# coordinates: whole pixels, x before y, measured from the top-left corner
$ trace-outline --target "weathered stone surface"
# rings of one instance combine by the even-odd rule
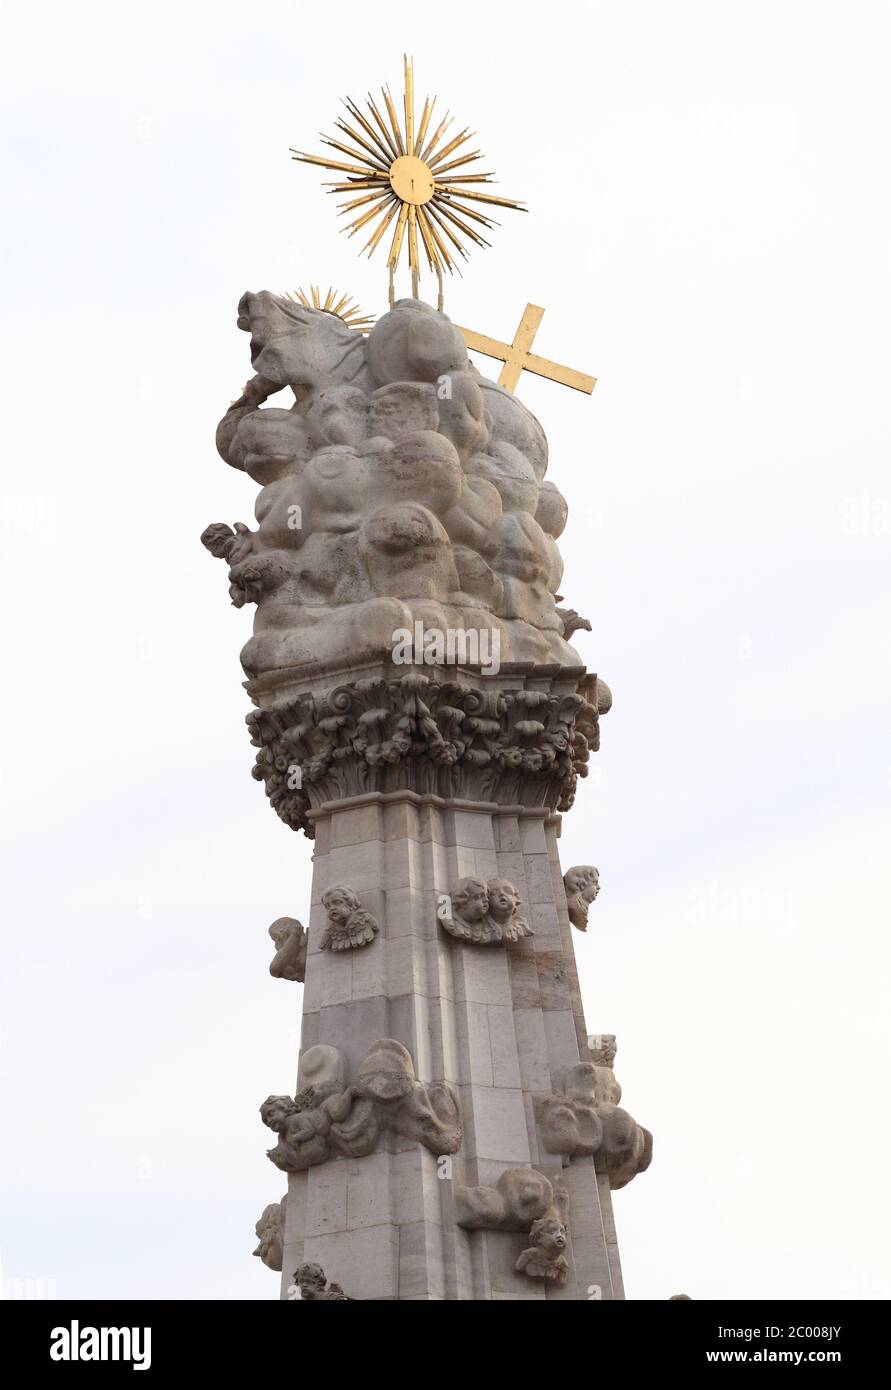
[[[298,982],[304,982],[307,946],[306,932],[302,924],[296,919],[285,917],[278,919],[269,927],[268,932],[276,947],[276,951],[268,971],[273,977]]]
[[[327,913],[327,924],[320,943],[321,949],[335,951],[355,949],[371,943],[379,931],[378,923],[371,913],[364,909],[358,897],[351,888],[338,884],[326,890],[322,895],[322,901]]]
[[[516,1266],[517,1270],[526,1273],[528,1277],[553,1281],[562,1287],[568,1281],[569,1265],[564,1253],[567,1246],[567,1228],[565,1223],[557,1214],[550,1214],[534,1222],[529,1233],[531,1245],[520,1254]]]
[[[601,1035],[597,1046],[592,1050],[593,1094],[597,1112],[603,1131],[601,1143],[595,1155],[595,1167],[598,1173],[608,1174],[611,1188],[616,1191],[648,1168],[652,1159],[653,1138],[651,1133],[636,1122],[618,1103],[622,1096],[622,1089],[614,1075],[613,1064],[617,1050],[615,1035]]]
[[[455,1195],[457,1223],[464,1228],[500,1231],[528,1231],[531,1244],[516,1258],[515,1269],[531,1278],[551,1281],[560,1286],[565,1285],[569,1271],[569,1264],[564,1253],[567,1246],[568,1193],[564,1185],[531,1168],[508,1168],[501,1173],[493,1186],[458,1188]]]
[[[502,673],[497,681],[455,670],[455,679],[438,680],[414,671],[395,679],[372,677],[348,681],[319,693],[309,689],[291,697],[269,699],[256,687],[261,706],[246,717],[252,742],[258,749],[253,775],[264,783],[271,804],[287,825],[312,833],[308,813],[324,804],[373,791],[388,793],[401,789],[453,799],[566,809],[573,803],[577,778],[586,776],[589,755],[599,747],[599,711],[608,702],[605,683],[576,667],[568,678],[555,667]]]
[[[350,1301],[339,1284],[333,1281],[329,1283],[322,1267],[318,1263],[307,1262],[300,1265],[294,1272],[293,1292],[289,1296],[289,1301]]]
[[[564,876],[564,880],[569,918],[573,925],[583,932],[587,930],[589,908],[597,898],[600,888],[598,868],[588,865],[579,865],[569,869]]]
[[[513,1167],[504,1170],[492,1186],[457,1187],[455,1191],[456,1221],[462,1228],[510,1231],[526,1231],[536,1221],[555,1209],[557,1200],[554,1186],[546,1175],[532,1168]]]
[[[580,1062],[577,1066],[567,1069],[560,1093],[536,1097],[536,1112],[544,1148],[547,1152],[562,1155],[566,1159],[580,1155],[592,1156],[599,1150],[603,1136],[603,1128],[596,1110],[594,1092],[594,1066]]]
[[[437,912],[438,919],[449,935],[470,943],[487,945],[513,942],[534,934],[528,922],[519,912],[521,900],[517,888],[505,879],[493,878],[488,881],[469,876],[458,880],[450,895],[442,895]]]
[[[258,1238],[258,1244],[252,1255],[259,1257],[268,1268],[277,1272],[282,1271],[282,1255],[287,1194],[278,1203],[267,1205],[256,1224],[255,1231]]]
[[[336,1047],[319,1044],[309,1048],[301,1058],[300,1081],[304,1084],[295,1098],[270,1095],[260,1108],[261,1120],[279,1136],[276,1146],[267,1152],[272,1162],[283,1171],[300,1172],[336,1156],[359,1157],[372,1153],[383,1133],[390,1132],[421,1144],[437,1155],[453,1154],[461,1146],[462,1128],[459,1103],[451,1086],[441,1082],[424,1085],[416,1080],[410,1052],[395,1039],[382,1039],[371,1046],[352,1084],[347,1086],[344,1057]]]
[[[254,377],[226,412],[217,430],[217,447],[223,459],[261,484],[254,532],[240,522],[234,532],[217,522],[202,537],[212,553],[227,561],[233,603],[257,603],[256,631],[241,655],[248,675],[326,660],[351,648],[363,659],[391,652],[394,631],[421,621],[426,628],[484,631],[496,639],[502,661],[578,662],[564,635],[571,628],[555,605],[563,570],[556,542],[566,520],[566,503],[552,482],[544,483],[548,447],[541,427],[521,401],[474,371],[460,333],[444,315],[415,300],[401,301],[379,320],[367,338],[330,315],[265,291],[242,296],[237,324],[250,333]],[[265,405],[282,388],[290,388],[294,401],[288,410]]]
[[[548,478],[546,436],[522,403],[471,368],[461,334],[444,315],[403,300],[364,338],[329,315],[264,292],[242,297],[238,325],[250,333],[255,374],[217,428],[218,452],[259,487],[254,523],[212,524],[201,540],[226,565],[231,602],[256,607],[253,635],[243,650],[258,778],[284,824],[316,836],[308,930],[291,917],[273,923],[273,976],[305,982],[297,1095],[268,1097],[260,1112],[278,1139],[269,1158],[290,1176],[283,1233],[267,1207],[258,1236],[282,1263],[282,1297],[345,1301],[340,1282],[358,1299],[584,1299],[595,1285],[608,1297],[623,1296],[610,1194],[649,1162],[650,1136],[622,1109],[608,1046],[582,1062],[586,1036],[570,926],[583,930],[598,887],[596,870],[580,865],[563,877],[557,850],[557,812],[569,809],[612,700],[607,686],[583,667],[567,639],[590,624],[560,597],[566,502]]]

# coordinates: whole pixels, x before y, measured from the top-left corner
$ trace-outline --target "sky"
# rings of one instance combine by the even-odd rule
[[[527,375],[517,391],[549,433],[551,477],[570,501],[563,593],[593,624],[575,645],[615,693],[596,765],[562,827],[562,863],[597,863],[603,889],[576,949],[589,1030],[616,1033],[625,1104],[656,1135],[653,1167],[614,1197],[626,1288],[634,1299],[888,1298],[889,851],[891,646],[888,331],[891,306],[891,209],[887,176],[891,5],[753,0],[743,8],[698,0],[420,6],[399,14],[347,0],[336,6],[157,3],[139,7],[85,2],[2,6],[0,107],[6,129],[0,250],[6,330],[0,340],[6,397],[0,523],[6,566],[2,776],[6,963],[0,983],[3,1140],[0,1269],[5,1296],[276,1298],[279,1280],[252,1257],[254,1220],[282,1191],[256,1107],[295,1082],[300,990],[268,977],[270,921],[308,910],[311,845],[277,821],[253,780],[239,658],[251,612],[229,607],[221,571],[197,541],[209,521],[250,520],[255,488],[216,456],[214,426],[251,371],[235,308],[243,291],[335,283],[375,314],[386,308],[386,269],[342,238],[316,172],[289,160],[289,147],[316,149],[345,96],[400,79],[403,50],[414,54],[416,93],[432,91],[478,133],[505,195],[526,199],[446,290],[446,312],[488,336],[511,337],[527,301],[547,308],[534,350],[599,378],[592,399]]]

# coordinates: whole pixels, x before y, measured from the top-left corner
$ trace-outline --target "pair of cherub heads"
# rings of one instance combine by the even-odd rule
[[[493,878],[487,881],[473,875],[460,879],[450,895],[445,895],[440,899],[439,918],[444,928],[453,936],[479,944],[493,944],[506,941],[516,941],[534,933],[527,920],[520,913],[521,897],[515,886],[504,878]]]

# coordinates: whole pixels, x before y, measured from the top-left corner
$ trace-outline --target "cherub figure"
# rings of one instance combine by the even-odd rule
[[[506,880],[495,877],[487,882],[473,876],[468,876],[458,881],[451,895],[451,913],[441,910],[439,916],[443,926],[451,935],[476,944],[496,944],[508,941],[513,942],[534,933],[525,918],[519,915],[518,908],[521,900],[518,890]]]
[[[347,1090],[344,1058],[337,1048],[319,1044],[309,1048],[301,1057],[299,1074],[303,1087],[295,1097],[276,1095],[268,1097],[260,1107],[262,1122],[278,1135],[278,1144],[266,1154],[275,1165],[284,1171],[299,1172],[324,1161],[329,1155],[329,1136],[333,1120],[340,1118]]]
[[[567,1232],[565,1224],[558,1215],[551,1213],[533,1222],[529,1235],[532,1244],[519,1255],[515,1267],[517,1271],[526,1273],[528,1277],[553,1281],[559,1286],[563,1286],[568,1278],[569,1266],[564,1253],[567,1243]]]
[[[564,884],[570,921],[579,931],[587,931],[588,911],[596,899],[600,890],[598,869],[590,865],[579,865],[569,869],[564,876]]]
[[[282,1271],[282,1254],[286,1196],[281,1201],[267,1206],[256,1223],[255,1230],[259,1242],[253,1253],[269,1268],[274,1271]]]
[[[458,881],[451,894],[451,902],[452,912],[450,917],[441,917],[443,924],[451,934],[471,941],[482,942],[486,940],[489,904],[487,886],[484,880],[468,875]]]
[[[496,935],[495,939],[513,941],[534,934],[525,918],[519,915],[518,909],[522,900],[518,891],[507,879],[493,878],[488,881],[487,888],[490,921],[494,924]]]
[[[276,951],[268,971],[273,977],[304,983],[307,946],[306,932],[303,926],[298,920],[284,917],[276,920],[269,928],[268,932],[276,947]]]
[[[339,1284],[333,1281],[329,1283],[322,1267],[316,1263],[308,1262],[300,1265],[293,1275],[294,1283],[289,1289],[289,1301],[350,1301]]]
[[[358,897],[350,888],[341,885],[330,888],[322,894],[322,903],[326,910],[328,921],[320,942],[320,949],[339,951],[361,947],[372,942],[379,931],[378,923],[371,913],[364,910]]]

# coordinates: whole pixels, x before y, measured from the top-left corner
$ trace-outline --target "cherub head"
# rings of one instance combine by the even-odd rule
[[[487,885],[483,880],[470,876],[461,879],[455,886],[451,895],[453,907],[458,916],[466,922],[479,922],[489,912],[489,901]]]
[[[365,438],[368,409],[366,393],[357,387],[349,385],[337,385],[322,389],[315,394],[306,413],[306,420],[313,443],[317,448],[327,445],[347,445],[355,447]]]
[[[265,485],[293,472],[307,454],[308,443],[306,430],[300,417],[292,411],[274,408],[252,411],[242,419],[236,432],[230,451],[230,462],[248,473],[256,482]]]
[[[290,1117],[298,1111],[294,1101],[290,1096],[274,1095],[267,1098],[260,1107],[260,1114],[262,1122],[276,1133],[281,1133]]]
[[[346,925],[352,913],[360,909],[360,900],[350,888],[343,886],[334,886],[322,893],[322,903],[326,910],[330,922],[339,926]]]
[[[518,891],[511,883],[504,879],[495,878],[488,881],[487,887],[490,916],[498,923],[505,924],[514,916],[521,901]]]
[[[256,1224],[255,1229],[258,1240],[257,1248],[253,1251],[253,1255],[259,1257],[268,1268],[281,1271],[282,1261],[282,1235],[284,1208],[284,1202],[267,1205]]]
[[[327,1285],[327,1278],[321,1266],[316,1263],[308,1262],[300,1265],[293,1275],[294,1284],[299,1288],[302,1299],[312,1300],[320,1294],[324,1293]]]
[[[565,1250],[567,1242],[567,1233],[565,1224],[555,1215],[547,1215],[533,1222],[529,1235],[532,1245],[536,1247],[549,1259],[556,1259]]]
[[[569,869],[564,876],[564,883],[570,920],[580,930],[585,931],[587,927],[588,911],[600,892],[599,871],[592,865],[579,865]]]
[[[567,871],[565,881],[568,891],[583,893],[588,902],[593,902],[599,891],[599,872],[596,867],[587,865],[574,867]]]

